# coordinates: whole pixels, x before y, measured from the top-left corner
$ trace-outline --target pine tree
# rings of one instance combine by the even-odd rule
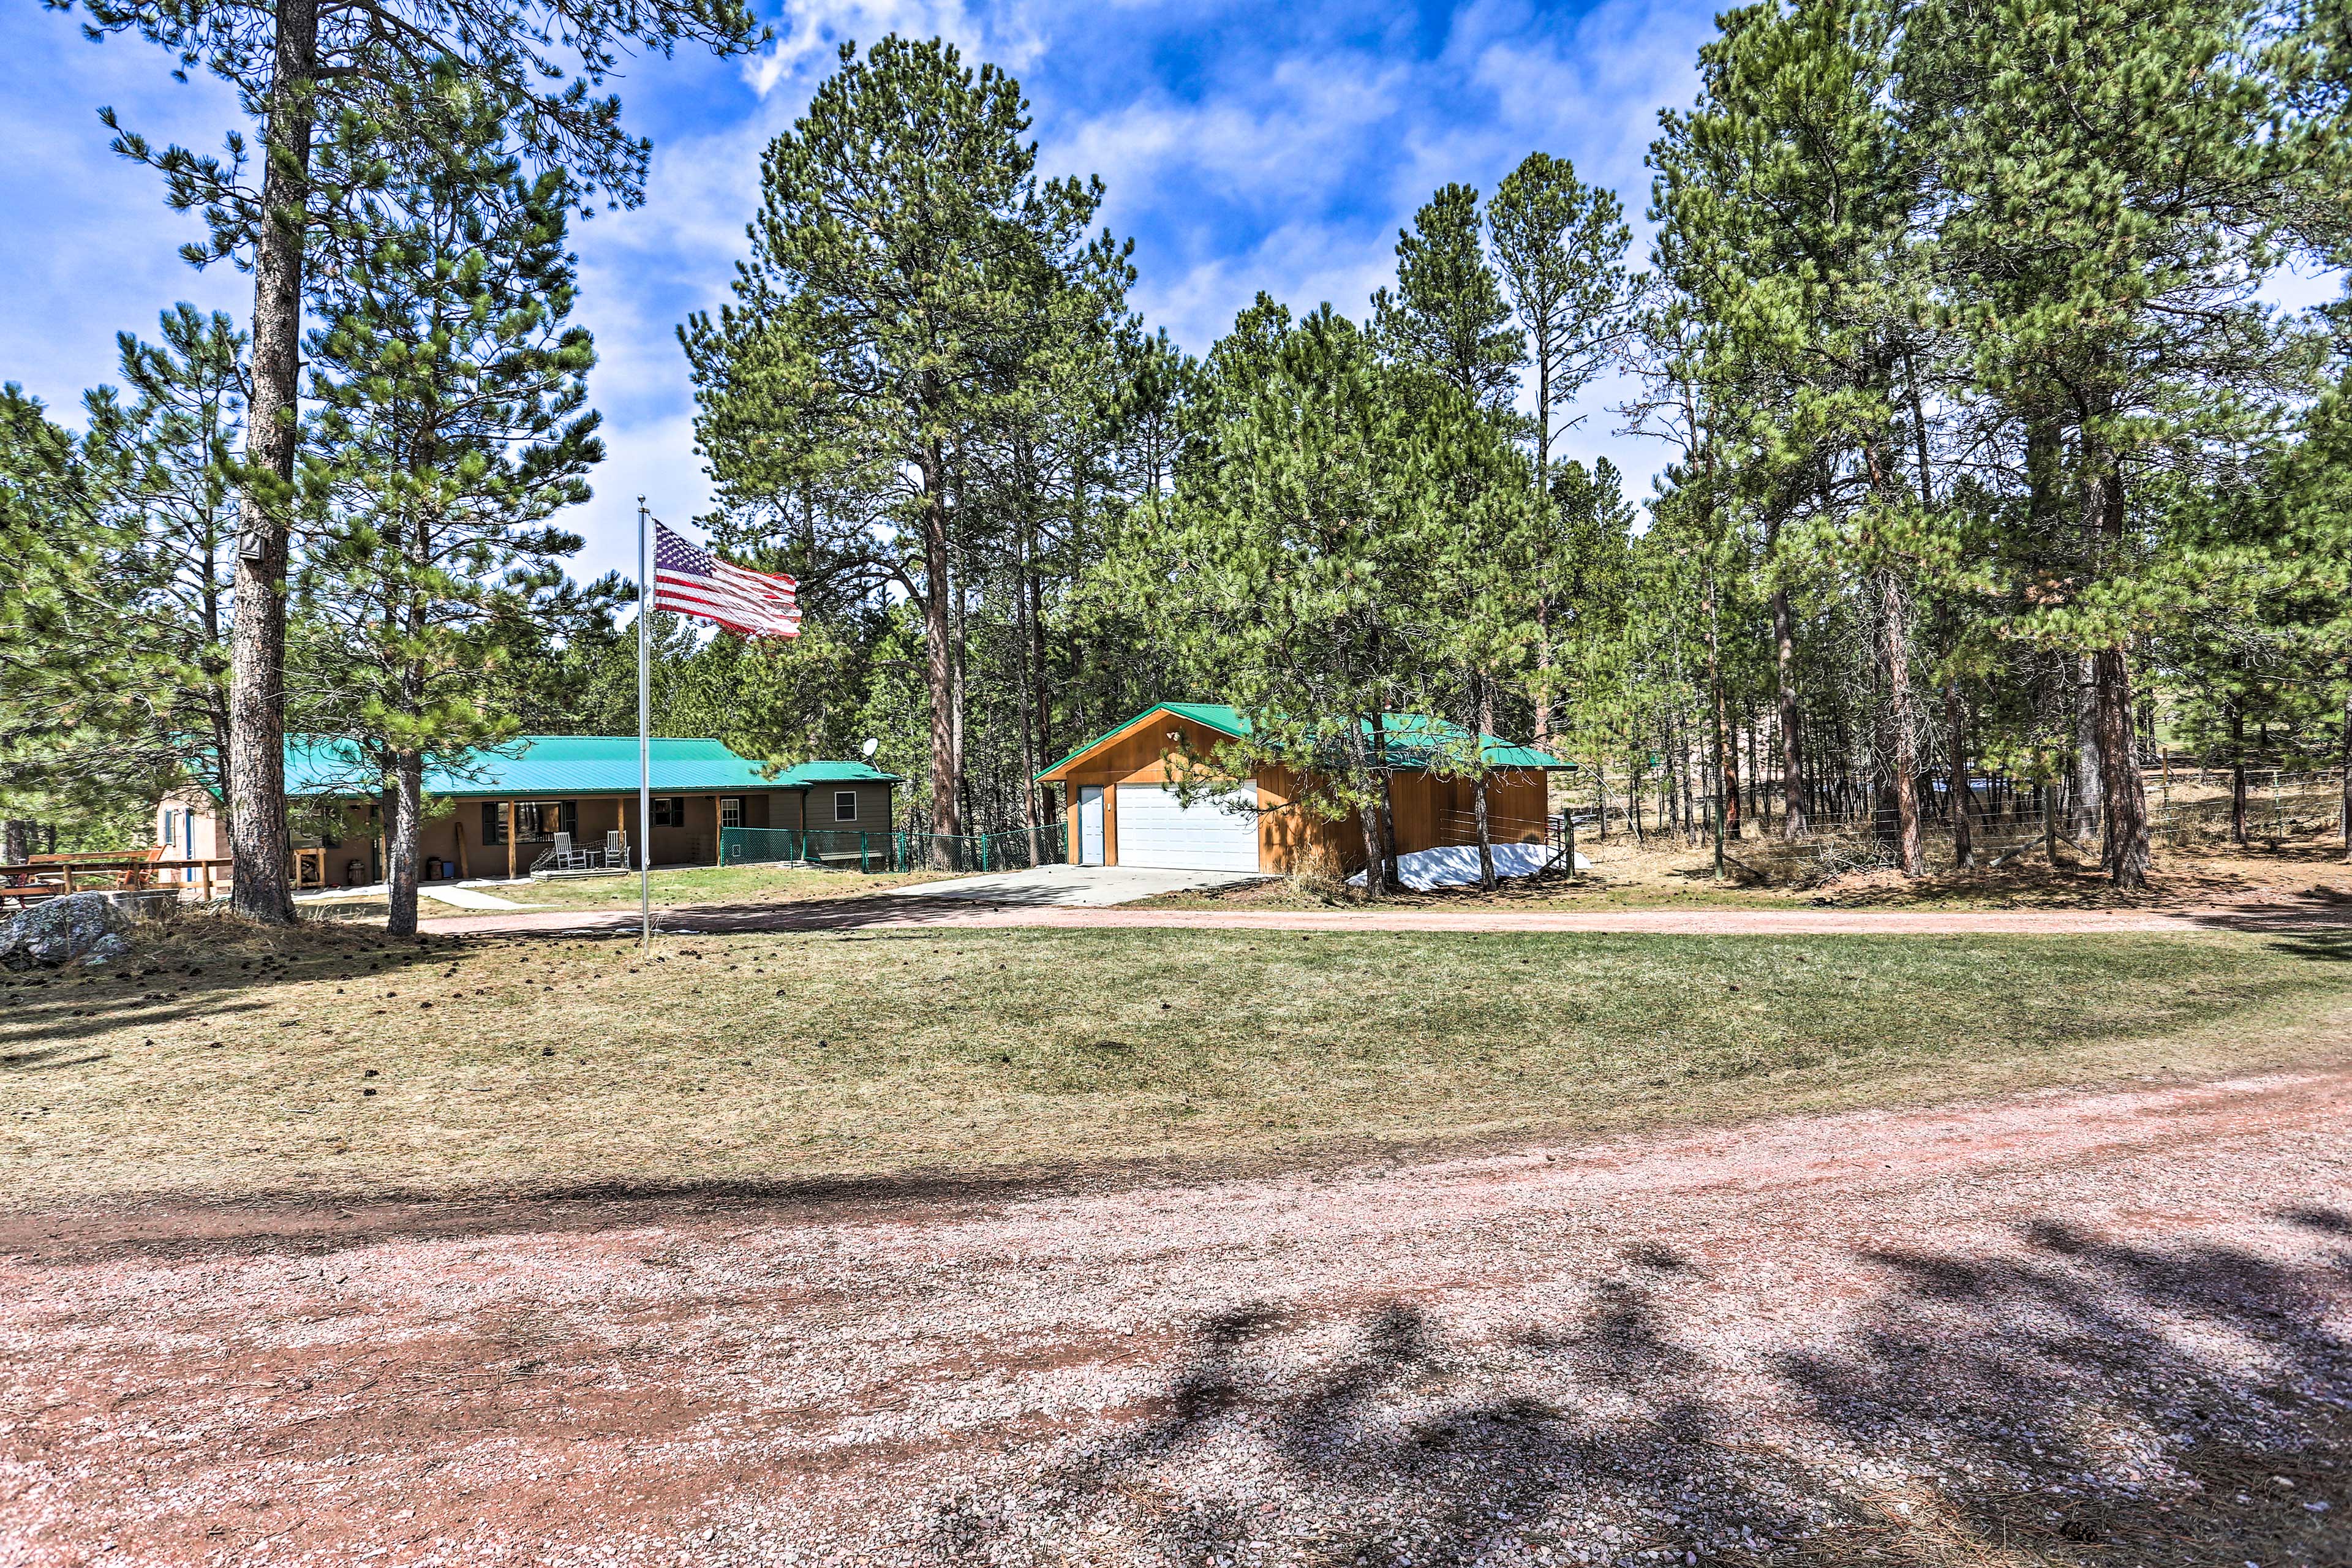
[[[1549,484],[1555,416],[1607,363],[1623,330],[1628,281],[1622,261],[1632,239],[1615,193],[1582,184],[1570,161],[1539,152],[1530,153],[1499,185],[1486,207],[1496,265],[1526,336],[1534,373],[1537,471]]]
[[[1384,288],[1373,296],[1374,328],[1387,352],[1399,362],[1424,368],[1479,410],[1500,410],[1511,402],[1527,351],[1498,279],[1485,255],[1476,189],[1448,184],[1417,212],[1412,229],[1400,232],[1396,248],[1398,281],[1394,293]]]
[[[10,510],[21,527],[5,546],[16,590],[0,619],[0,658],[8,664],[6,723],[23,788],[37,775],[81,812],[193,784],[228,800],[228,596],[235,502],[233,474],[243,409],[243,339],[227,317],[182,305],[162,315],[159,345],[123,332],[118,340],[124,390],[101,385],[85,397],[83,437],[53,427],[30,402],[17,401],[8,426],[11,468],[22,485]]]
[[[922,607],[929,719],[929,809],[935,832],[956,833],[961,815],[961,561],[987,559],[987,508],[978,506],[983,450],[1034,403],[1055,312],[1098,313],[1124,285],[1123,251],[1085,236],[1103,196],[1099,182],[1039,180],[1019,84],[992,67],[967,68],[952,46],[889,37],[859,60],[852,45],[793,130],[772,142],[762,163],[762,202],[731,305],[681,328],[700,406],[696,428],[730,513],[767,515],[782,535],[800,521],[864,577],[863,590],[896,586]]]
[[[1133,517],[1105,567],[1106,578],[1191,689],[1217,692],[1249,719],[1251,733],[1199,760],[1209,777],[1247,776],[1259,764],[1290,769],[1301,791],[1293,807],[1316,821],[1358,818],[1369,890],[1389,885],[1393,849],[1389,786],[1404,744],[1428,748],[1427,737],[1394,737],[1386,727],[1392,710],[1423,710],[1462,691],[1461,671],[1483,659],[1508,665],[1515,648],[1509,595],[1525,584],[1524,566],[1498,548],[1525,539],[1529,486],[1524,464],[1496,421],[1418,370],[1386,363],[1373,336],[1325,307],[1299,321],[1263,295],[1207,356],[1170,507]],[[1474,742],[1440,744],[1429,765],[1475,777],[1485,764]]]
[[[103,110],[118,153],[157,169],[172,209],[201,213],[208,238],[182,251],[196,266],[229,258],[254,272],[249,414],[245,429],[232,633],[231,829],[237,865],[233,895],[240,910],[274,922],[292,920],[283,771],[285,614],[307,286],[314,256],[341,211],[386,175],[380,164],[347,164],[348,184],[312,165],[321,134],[351,143],[410,140],[447,107],[431,86],[453,71],[468,88],[519,105],[518,133],[534,164],[572,173],[572,195],[634,206],[641,198],[650,147],[622,129],[618,99],[594,94],[629,46],[667,53],[684,41],[731,55],[757,47],[768,36],[740,0],[441,0],[429,4],[338,5],[324,0],[82,0],[86,36],[137,35],[171,53],[177,79],[201,69],[229,86],[257,142],[233,129],[219,156],[152,143]]]
[[[2299,134],[2281,134],[2286,108],[2262,65],[2252,14],[2200,0],[1929,0],[1907,12],[1901,86],[1938,177],[1939,250],[1973,384],[2023,416],[2063,426],[2078,564],[2035,592],[2017,633],[2069,646],[2087,659],[2091,731],[2105,811],[2101,860],[2118,889],[2145,886],[2151,853],[2130,652],[2155,611],[2149,566],[2164,547],[2151,511],[2135,510],[2130,475],[2178,454],[2255,434],[2262,400],[2295,387],[2308,359],[2273,327],[2256,296],[2291,221],[2305,212],[2306,174],[2319,151]]]
[[[305,510],[320,534],[304,564],[297,644],[302,673],[334,692],[333,723],[378,770],[385,812],[392,932],[406,936],[415,929],[425,768],[514,733],[515,719],[488,701],[488,678],[517,636],[569,610],[559,561],[582,542],[548,521],[590,495],[583,476],[603,455],[584,383],[594,356],[587,330],[566,321],[576,294],[564,217],[573,195],[561,172],[525,175],[511,143],[508,104],[468,94],[467,110],[436,142],[394,163],[400,173],[369,200],[353,226],[366,237],[320,298],[326,325],[312,335],[310,360],[319,414],[300,481]],[[371,147],[330,149],[331,157],[376,154]]]

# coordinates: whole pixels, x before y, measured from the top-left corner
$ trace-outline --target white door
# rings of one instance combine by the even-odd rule
[[[1174,791],[1160,785],[1118,785],[1118,825],[1119,864],[1123,867],[1223,870],[1254,872],[1259,869],[1255,787],[1253,782],[1225,795],[1182,805]],[[1223,803],[1240,806],[1241,810],[1223,809]]]
[[[1100,786],[1082,786],[1080,790],[1079,813],[1081,865],[1100,867],[1105,861],[1104,822],[1104,789]]]

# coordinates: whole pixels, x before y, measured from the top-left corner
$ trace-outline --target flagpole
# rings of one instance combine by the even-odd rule
[[[639,548],[638,702],[639,725],[640,805],[641,942],[648,952],[651,946],[650,878],[651,829],[649,745],[649,689],[651,588],[651,573],[647,563],[647,534],[646,497],[638,496]]]

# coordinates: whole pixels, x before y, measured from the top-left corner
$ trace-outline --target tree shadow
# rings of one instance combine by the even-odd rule
[[[2351,1254],[2280,1257],[2250,1247],[2127,1245],[2045,1220],[2000,1250],[1875,1248],[1857,1255],[1874,1285],[1844,1311],[1740,1349],[1707,1332],[1696,1269],[1669,1247],[1635,1244],[1623,1269],[1582,1283],[1575,1312],[1473,1337],[1450,1333],[1440,1314],[1404,1300],[1366,1301],[1334,1322],[1300,1307],[1246,1306],[1201,1322],[1141,1418],[1065,1449],[1042,1489],[1012,1498],[968,1489],[935,1505],[925,1545],[934,1562],[1136,1561],[1202,1568],[1265,1561],[1313,1565],[1551,1563],[2025,1564],[2339,1564],[2352,1456],[2352,1351],[2340,1333]],[[2352,1215],[2310,1205],[2280,1216],[2309,1235],[2352,1235]]]

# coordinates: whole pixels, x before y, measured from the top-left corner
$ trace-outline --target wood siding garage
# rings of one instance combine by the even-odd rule
[[[1363,833],[1354,813],[1339,821],[1317,820],[1297,805],[1299,781],[1288,768],[1265,764],[1238,786],[1255,798],[1255,817],[1232,816],[1205,802],[1184,812],[1175,808],[1171,762],[1187,752],[1203,759],[1233,738],[1239,716],[1212,704],[1173,704],[1150,710],[1086,745],[1037,778],[1064,784],[1069,817],[1068,859],[1075,863],[1289,873],[1318,850],[1351,872],[1363,866]],[[1391,775],[1392,817],[1399,853],[1476,842],[1471,783],[1405,770]],[[1544,752],[1492,741],[1489,752],[1508,760],[1487,775],[1490,831],[1496,843],[1542,843],[1548,840],[1548,771],[1566,767]]]
[[[1161,784],[1132,784],[1118,785],[1120,864],[1129,867],[1255,872],[1261,868],[1255,786],[1253,783],[1222,795],[1185,805],[1173,788]]]

